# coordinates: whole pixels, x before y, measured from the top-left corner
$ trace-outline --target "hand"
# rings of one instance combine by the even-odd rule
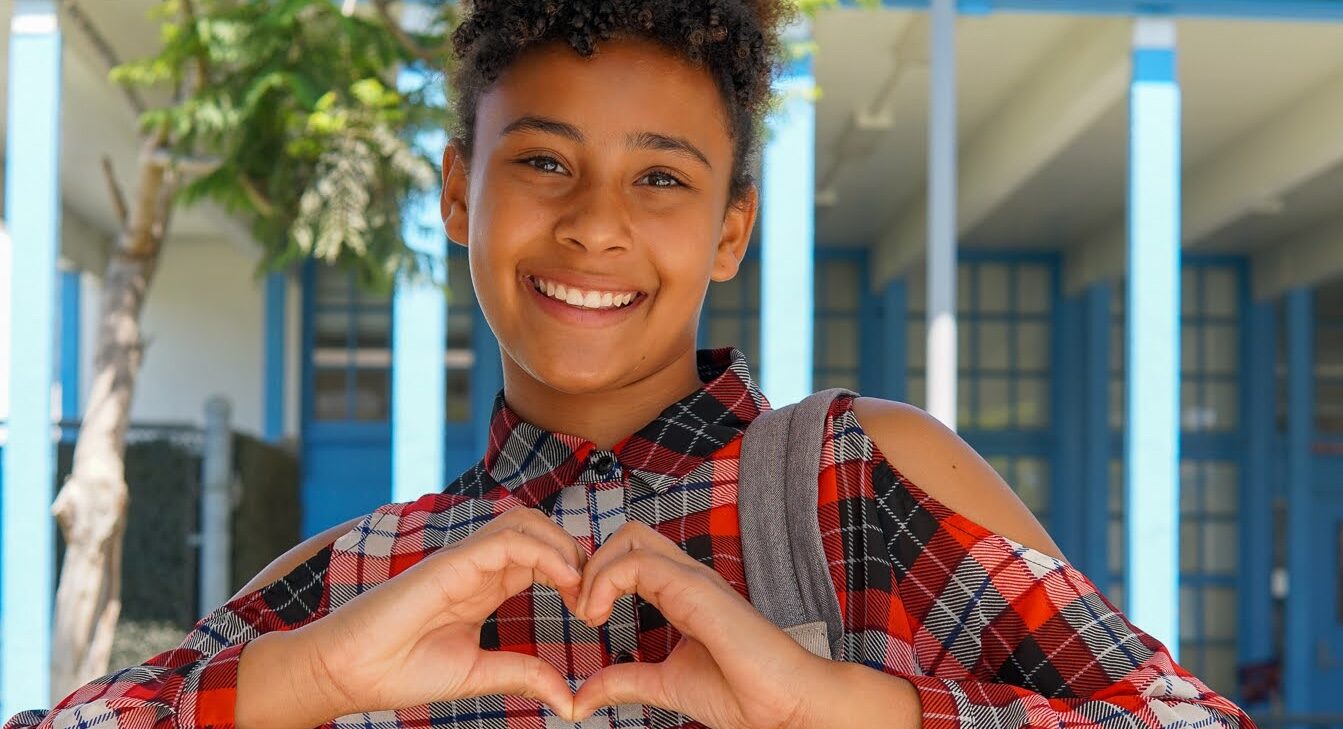
[[[340,712],[330,718],[361,712],[393,709],[494,694],[525,696],[543,702],[565,718],[571,713],[572,694],[564,677],[541,659],[516,652],[483,650],[480,646],[481,626],[503,601],[537,583],[557,589],[569,610],[574,611],[586,556],[576,540],[538,510],[517,508],[500,515],[467,538],[439,550],[389,580],[347,602],[329,614],[295,631],[326,694],[327,704]]]
[[[628,522],[587,561],[576,614],[592,626],[608,621],[615,600],[622,595],[636,593],[655,607],[684,637],[661,663],[624,663],[606,667],[589,677],[573,697],[573,717],[578,721],[603,706],[631,703],[652,705],[691,716],[699,722],[722,729],[780,729],[809,726],[819,712],[816,696],[844,696],[843,687],[835,686],[835,663],[811,654],[763,616],[716,572],[690,557],[674,543],[643,523]]]

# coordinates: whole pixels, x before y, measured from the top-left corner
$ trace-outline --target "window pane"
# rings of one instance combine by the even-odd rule
[[[1238,339],[1236,329],[1231,325],[1209,324],[1203,327],[1203,370],[1208,373],[1219,374],[1235,374],[1239,368]]]
[[[313,417],[320,421],[341,420],[347,418],[347,405],[346,374],[345,370],[316,369],[313,375]]]
[[[743,291],[744,287],[740,271],[737,276],[730,280],[722,282],[711,282],[706,298],[711,312],[724,309],[732,310],[741,306],[743,302]]]
[[[971,310],[972,290],[974,285],[973,268],[965,264],[959,264],[957,268],[957,313],[966,313]]]
[[[1204,362],[1199,355],[1198,327],[1185,324],[1181,329],[1181,372],[1187,375],[1200,372]]]
[[[1181,293],[1182,303],[1181,311],[1185,316],[1196,315],[1200,310],[1201,292],[1198,287],[1199,275],[1199,270],[1191,267],[1181,267]]]
[[[1019,312],[1027,314],[1040,314],[1047,313],[1049,309],[1049,299],[1052,288],[1049,279],[1049,272],[1046,267],[1038,265],[1022,265],[1017,270],[1017,298]]]
[[[1203,622],[1204,638],[1212,640],[1235,640],[1237,636],[1237,601],[1234,589],[1222,586],[1206,586],[1203,591]]]
[[[761,298],[760,287],[760,266],[758,260],[744,261],[739,270],[737,277],[743,284],[743,294],[744,298],[742,304],[745,308],[758,310]]]
[[[1050,422],[1050,400],[1047,380],[1034,378],[1021,378],[1017,384],[1017,395],[1016,414],[1017,424],[1023,428],[1038,428],[1047,426]]]
[[[1006,313],[1009,309],[1009,285],[1008,278],[1009,270],[1007,266],[1002,264],[984,264],[979,267],[978,286],[978,303],[980,313],[999,314]]]
[[[1199,614],[1198,589],[1182,585],[1180,589],[1180,632],[1182,637],[1193,637],[1198,635],[1197,626]],[[1182,641],[1181,646],[1181,664],[1192,671],[1198,670],[1190,664],[1195,662],[1190,660],[1196,653],[1196,646]]]
[[[470,418],[470,401],[469,370],[451,369],[446,374],[446,418],[448,422],[467,422]]]
[[[327,266],[317,266],[314,270],[314,301],[320,306],[329,306],[343,308],[353,300],[353,280],[349,274]]]
[[[1200,405],[1198,381],[1187,377],[1182,380],[1180,389],[1181,407],[1181,424],[1183,430],[1194,432],[1205,430],[1207,418],[1205,411]]]
[[[1199,556],[1200,544],[1198,527],[1195,523],[1181,522],[1180,527],[1180,568],[1182,572],[1192,572],[1197,571],[1201,568]],[[1192,611],[1182,610],[1182,612],[1187,614]]]
[[[1213,645],[1206,648],[1207,663],[1197,675],[1205,678],[1210,688],[1223,695],[1229,696],[1234,695],[1238,687],[1236,679],[1237,657],[1234,645],[1228,646],[1224,645],[1220,646]]]
[[[760,327],[758,317],[752,316],[746,320],[744,327],[744,339],[737,342],[736,345],[746,357],[748,362],[759,363],[760,339]]]
[[[981,428],[991,430],[1006,429],[1010,423],[1010,407],[1008,389],[1008,382],[1005,378],[985,376],[979,381],[977,406],[978,410],[977,425]]]
[[[926,365],[926,323],[923,318],[910,318],[907,324],[907,364],[909,368],[923,369]]]
[[[957,401],[958,421],[967,423],[973,422],[974,414],[971,410],[971,383],[968,378],[962,377],[957,379]]]
[[[963,321],[957,326],[958,352],[958,369],[963,375],[981,364],[974,357],[974,352],[971,347],[971,338],[975,327],[969,322]]]
[[[1018,458],[1016,465],[1016,482],[1014,486],[1022,501],[1034,512],[1039,515],[1047,512],[1049,501],[1049,473],[1048,464],[1043,458]]]
[[[1206,398],[1205,407],[1208,414],[1208,429],[1221,431],[1234,430],[1239,426],[1239,390],[1235,384],[1227,382],[1210,382],[1205,385],[1206,391]]]
[[[982,370],[1001,372],[1006,371],[1009,365],[1008,326],[1002,323],[990,322],[980,322],[977,327],[978,331],[978,349],[979,366]]]
[[[354,372],[354,419],[364,421],[378,421],[387,420],[389,416],[390,379],[388,369],[361,369]]]
[[[1343,320],[1326,322],[1318,320],[1315,345],[1316,351],[1316,376],[1325,379],[1343,379]]]
[[[1123,429],[1126,417],[1124,391],[1124,383],[1121,381],[1112,381],[1110,384],[1110,401],[1109,422],[1111,429]]]
[[[851,318],[838,319],[832,318],[824,322],[825,351],[819,353],[818,359],[829,367],[842,368],[856,368],[858,364],[859,333],[857,322]]]
[[[318,311],[315,316],[314,327],[314,346],[318,348],[327,347],[345,348],[349,333],[349,314],[343,310],[333,310],[331,311]]]
[[[908,378],[908,388],[907,396],[909,404],[926,409],[926,380],[921,376],[913,375]]]
[[[371,350],[386,349],[390,348],[391,326],[391,310],[362,311],[356,320],[355,347],[362,350]]]
[[[735,320],[723,317],[712,317],[709,321],[708,334],[705,345],[711,348],[716,348],[730,346],[736,346],[736,340],[739,335],[739,323]]]
[[[926,281],[924,273],[920,272],[909,275],[906,280],[907,290],[906,294],[908,311],[912,314],[924,314],[926,310]]]
[[[1202,484],[1202,469],[1197,461],[1185,459],[1180,462],[1179,470],[1180,484],[1180,509],[1182,516],[1199,513]]]
[[[1041,324],[1023,322],[1016,326],[1017,334],[1017,368],[1022,371],[1035,372],[1046,372],[1049,368],[1049,362],[1050,350],[1048,338],[1048,326]]]
[[[1323,433],[1343,433],[1343,380],[1332,382],[1322,382],[1317,385],[1316,404],[1316,411],[1317,429]]]
[[[1219,521],[1205,520],[1203,527],[1203,544],[1201,555],[1205,572],[1211,574],[1234,575],[1238,564],[1237,529],[1234,523]]]
[[[1235,516],[1237,512],[1238,486],[1238,468],[1234,463],[1218,462],[1205,462],[1204,493],[1204,508],[1207,513],[1215,515]]]

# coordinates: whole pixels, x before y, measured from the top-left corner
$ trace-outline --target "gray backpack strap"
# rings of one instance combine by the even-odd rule
[[[759,415],[746,430],[740,455],[738,504],[742,546],[748,593],[755,608],[813,653],[840,661],[843,626],[838,600],[822,544],[817,510],[819,467],[828,411],[835,397],[856,394],[839,388],[813,394],[801,402]]]

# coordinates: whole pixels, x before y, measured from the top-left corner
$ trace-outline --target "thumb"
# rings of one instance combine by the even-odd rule
[[[669,705],[669,697],[666,691],[660,663],[625,663],[612,665],[601,669],[588,678],[573,697],[573,722],[583,721],[600,707],[626,704],[646,704],[674,711],[680,708]]]
[[[473,675],[471,695],[477,696],[499,694],[525,697],[545,703],[556,715],[567,718],[572,712],[573,695],[565,679],[552,667],[537,657],[505,650],[487,650],[481,652],[480,656],[472,670]]]

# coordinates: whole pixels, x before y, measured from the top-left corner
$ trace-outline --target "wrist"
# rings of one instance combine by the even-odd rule
[[[325,681],[315,655],[298,631],[278,631],[261,635],[249,643],[240,658],[236,711],[236,725],[238,729],[283,729],[320,726],[350,712],[333,696],[329,682]]]
[[[814,694],[813,709],[803,725],[807,729],[879,727],[895,727],[899,729],[920,729],[922,722],[921,706],[916,689],[909,681],[858,663],[828,661],[828,670],[821,672],[823,689]]]

